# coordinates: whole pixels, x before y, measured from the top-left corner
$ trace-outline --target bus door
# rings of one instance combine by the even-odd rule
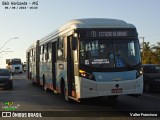
[[[30,76],[31,78],[30,73],[30,52],[27,52],[27,67],[26,65],[27,69],[27,78],[30,79],[31,79]]]
[[[56,65],[55,66],[56,63],[56,51],[57,45],[56,47],[56,42],[53,42],[52,45],[52,79],[53,89],[56,90],[56,67],[55,69]]]
[[[74,97],[75,97],[75,93],[74,95],[75,91],[75,71],[76,73],[75,68],[74,59],[75,53],[74,55],[74,50],[72,50],[72,46],[71,48],[72,44],[71,40],[72,42],[72,37],[70,36],[68,37],[67,38],[67,75],[68,89],[68,95]]]
[[[39,75],[40,65],[39,67],[40,61],[40,57],[39,48],[40,48],[39,44],[39,40],[38,39],[35,52],[36,60],[36,81],[39,85],[40,83],[40,75],[39,77],[40,73]]]

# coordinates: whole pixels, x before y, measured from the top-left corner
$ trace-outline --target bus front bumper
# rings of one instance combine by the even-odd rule
[[[98,82],[90,80],[84,78],[80,78],[79,81],[80,86],[79,84],[80,89],[76,88],[77,90],[78,95],[77,96],[78,100],[80,98],[89,98],[103,96],[121,95],[141,95],[143,92],[143,76],[140,76],[139,78],[132,80],[115,81],[109,82]]]

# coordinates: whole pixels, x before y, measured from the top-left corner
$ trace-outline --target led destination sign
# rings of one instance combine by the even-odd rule
[[[111,31],[90,31],[92,32],[87,32],[86,35],[92,37],[116,37],[123,36],[127,36],[127,31],[113,31],[115,32]]]
[[[81,38],[94,38],[109,37],[134,37],[132,36],[137,37],[137,33],[135,29],[129,30],[115,30],[111,29],[113,30],[88,30],[84,31],[86,32],[82,31],[80,33]]]

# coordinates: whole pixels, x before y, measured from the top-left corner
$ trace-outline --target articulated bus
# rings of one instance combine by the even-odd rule
[[[135,26],[124,21],[115,19],[95,18],[88,18],[86,19],[76,19],[69,22],[52,33],[43,38],[39,40],[35,43],[30,46],[27,51],[27,75],[28,79],[35,83],[39,84],[44,87],[45,90],[49,89],[54,91],[55,93],[59,93],[64,95],[65,100],[69,101],[73,99],[74,100],[79,101],[84,98],[90,98],[104,96],[108,96],[116,98],[120,95],[131,95],[138,96],[142,94],[143,90],[143,80],[141,60],[140,51],[140,46],[138,38],[138,34]]]

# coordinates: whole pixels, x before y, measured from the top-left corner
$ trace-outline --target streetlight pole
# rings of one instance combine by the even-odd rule
[[[12,51],[0,51],[0,54],[4,52],[5,53],[10,52],[14,52]]]
[[[10,51],[2,50],[2,49],[10,40],[14,39],[18,39],[18,37],[13,37],[15,38],[11,38],[4,43],[0,48],[0,54],[3,53],[12,52],[14,51]]]
[[[0,47],[0,52],[1,50],[10,40],[14,39],[18,39],[18,37],[13,37],[15,38],[11,38],[4,43],[5,44]]]

